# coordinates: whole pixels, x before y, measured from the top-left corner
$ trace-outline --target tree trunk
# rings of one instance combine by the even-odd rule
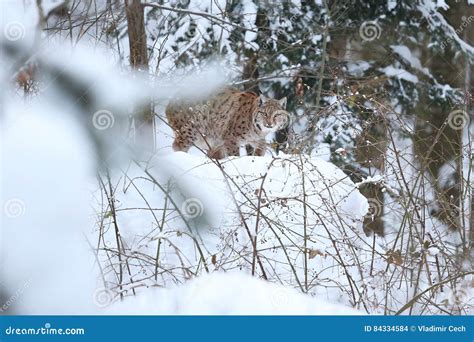
[[[139,0],[125,0],[125,6],[128,28],[130,55],[130,62],[132,66],[138,70],[148,71],[148,59],[145,28],[144,21],[144,11]]]
[[[247,59],[246,63],[244,67],[242,78],[249,81],[245,85],[245,91],[251,91],[259,95],[261,94],[258,80],[259,76],[258,63],[259,56],[259,52],[249,48],[244,48],[244,54]],[[257,13],[256,20],[255,24],[258,30],[256,41],[260,46],[264,46],[262,44],[264,38],[262,36],[262,30],[266,29],[268,24],[266,14],[259,5]],[[246,146],[246,151],[248,155],[254,155],[254,149],[249,145]]]
[[[128,29],[130,56],[130,63],[133,69],[139,72],[148,73],[148,66],[147,39],[145,30],[144,13],[144,9],[139,0],[125,0],[125,7]],[[140,144],[148,150],[154,151],[155,147],[154,113],[151,102],[138,106],[134,110],[134,127],[135,139],[138,139]]]

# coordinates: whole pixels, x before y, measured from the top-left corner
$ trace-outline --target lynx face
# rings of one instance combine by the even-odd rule
[[[285,127],[289,122],[289,113],[285,110],[286,104],[286,98],[281,99],[279,100],[269,99],[262,95],[261,95],[259,99],[259,106],[257,109],[254,119],[254,125],[257,130],[267,134],[271,132],[277,131]]]

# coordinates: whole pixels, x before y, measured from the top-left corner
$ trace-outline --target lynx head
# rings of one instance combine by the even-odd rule
[[[287,101],[286,97],[279,100],[270,99],[261,94],[259,98],[259,103],[258,107],[254,116],[254,125],[257,130],[263,132],[261,133],[267,134],[271,132],[275,132],[285,127],[289,122],[289,113],[285,110]]]

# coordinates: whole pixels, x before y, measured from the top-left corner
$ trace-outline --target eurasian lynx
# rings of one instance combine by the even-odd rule
[[[250,92],[241,92],[235,89],[226,89],[207,100],[193,103],[182,101],[169,103],[165,111],[170,125],[174,131],[175,135],[173,146],[174,151],[188,151],[190,147],[194,145],[208,152],[209,157],[219,159],[229,156],[238,156],[240,146],[248,144],[254,147],[256,155],[263,155],[265,151],[265,136],[272,132],[278,131],[286,126],[289,121],[289,113],[285,110],[286,104],[286,98],[279,100],[269,99],[262,95],[260,96]]]

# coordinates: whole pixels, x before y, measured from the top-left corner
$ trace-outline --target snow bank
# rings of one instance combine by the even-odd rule
[[[114,195],[118,205],[117,218],[131,271],[125,276],[127,285],[119,286],[111,273],[107,278],[107,288],[117,294],[131,295],[133,291],[141,293],[143,287],[163,286],[172,287],[208,273],[241,270],[272,282],[331,301],[352,305],[346,293],[354,281],[363,282],[362,266],[352,261],[343,268],[339,259],[360,258],[365,262],[371,255],[371,247],[362,231],[362,222],[369,205],[348,177],[333,164],[317,158],[288,155],[256,157],[248,156],[231,158],[217,162],[203,156],[179,152],[159,155],[141,167],[134,166],[114,175],[113,184],[119,184]],[[109,214],[98,229],[106,232],[103,249],[114,248],[114,232]],[[117,261],[101,253],[100,259],[107,269],[118,269]],[[350,245],[347,251],[342,245]]]
[[[117,303],[103,311],[108,314],[174,314],[197,315],[361,315],[360,311],[341,305],[337,305],[303,294],[291,289],[264,281],[243,273],[234,272],[232,273],[214,273],[210,275],[204,275],[179,287],[168,289],[148,289],[135,297],[127,297],[123,302]]]

